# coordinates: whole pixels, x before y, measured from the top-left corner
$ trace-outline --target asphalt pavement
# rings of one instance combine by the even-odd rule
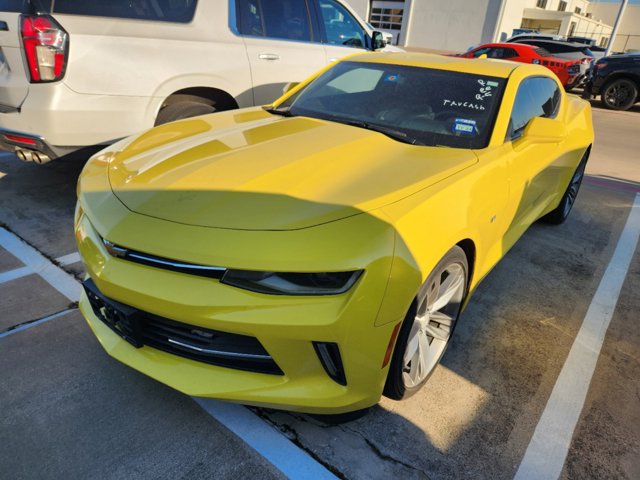
[[[401,403],[383,399],[365,418],[333,427],[305,415],[234,406],[228,410],[214,404],[209,408],[113,360],[103,351],[76,308],[73,292],[61,285],[81,279],[84,271],[76,256],[72,227],[76,180],[84,161],[83,157],[42,166],[20,163],[14,155],[0,155],[0,225],[6,236],[26,243],[17,252],[0,242],[0,479],[106,478],[305,478],[300,466],[316,462],[322,475],[353,479],[400,478],[513,478],[547,432],[543,419],[553,414],[558,394],[562,408],[577,408],[575,430],[571,429],[558,475],[564,479],[603,478],[640,478],[640,334],[636,325],[640,308],[640,252],[634,248],[627,269],[619,270],[621,290],[610,302],[610,321],[602,329],[602,349],[590,348],[595,364],[582,399],[571,382],[558,382],[566,372],[580,379],[584,372],[571,370],[572,351],[581,346],[586,318],[618,252],[632,212],[640,211],[640,107],[628,113],[594,109],[596,140],[581,192],[569,220],[561,226],[535,224],[480,285],[463,316],[442,363],[420,393]],[[26,261],[25,252],[38,254]]]

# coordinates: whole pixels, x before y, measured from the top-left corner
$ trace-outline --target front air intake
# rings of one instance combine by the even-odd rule
[[[313,342],[314,347],[322,365],[328,375],[337,383],[346,387],[347,383],[344,370],[338,345],[332,342]]]

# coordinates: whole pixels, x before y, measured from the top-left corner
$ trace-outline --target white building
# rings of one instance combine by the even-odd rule
[[[515,29],[526,28],[567,36],[572,35],[593,38],[600,44],[606,45],[611,33],[610,23],[605,23],[590,15],[589,0],[347,0],[358,13],[365,18],[376,28],[393,33],[397,44],[408,47],[418,47],[438,50],[463,51],[472,45],[507,40]]]
[[[629,3],[627,6],[612,47],[612,51],[640,51],[640,4],[633,4]],[[602,2],[592,1],[589,6],[588,10],[592,15],[594,19],[601,19],[604,23],[613,25],[617,16],[620,7],[619,3]]]

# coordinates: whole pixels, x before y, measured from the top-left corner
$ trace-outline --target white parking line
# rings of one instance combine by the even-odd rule
[[[640,194],[637,194],[613,255],[586,314],[580,329],[558,378],[521,463],[515,476],[515,480],[544,479],[555,480],[560,476],[570,446],[574,431],[582,410],[603,342],[640,236]]]
[[[303,450],[294,444],[278,430],[243,406],[206,399],[193,398],[197,403],[210,415],[235,434],[288,477],[294,480],[311,478],[316,479],[335,479],[335,476]],[[78,301],[82,287],[75,278],[54,264],[32,247],[10,232],[0,226],[0,245],[25,264],[25,266],[0,275],[0,283],[34,273],[38,274],[53,287],[72,301]],[[63,316],[77,309],[73,308],[27,324],[0,334],[2,338]],[[60,264],[64,265],[79,262],[79,254],[73,253],[57,259]]]
[[[73,253],[57,258],[56,261],[62,266],[67,266],[76,263],[80,261],[80,256],[78,252],[73,252]]]
[[[15,280],[32,274],[35,272],[29,267],[25,266],[6,272],[0,273],[0,284]]]
[[[0,284],[14,280],[36,273],[32,267],[34,266],[25,266],[9,271],[0,273]],[[76,263],[80,261],[80,257],[78,252],[73,252],[73,253],[57,258],[56,261],[61,266],[67,266]],[[46,266],[47,264],[42,264]]]
[[[39,275],[63,295],[73,302],[79,301],[81,286],[77,281],[63,270],[52,263],[45,257],[32,247],[25,243],[21,239],[5,229],[0,227],[0,245],[18,259],[35,273]]]
[[[208,413],[243,440],[288,477],[294,480],[301,479],[337,479],[332,473],[285,437],[281,432],[246,408],[238,405],[207,399],[193,397],[195,401]]]

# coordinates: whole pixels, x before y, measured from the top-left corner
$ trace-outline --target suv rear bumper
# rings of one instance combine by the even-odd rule
[[[0,149],[15,151],[16,147],[37,151],[47,155],[52,159],[83,147],[108,143],[152,127],[156,112],[152,112],[152,105],[159,104],[154,98],[121,96],[78,94],[62,83],[53,84],[31,85],[27,97],[18,110],[0,113]],[[27,144],[8,140],[4,134],[8,133],[12,135],[28,138]]]
[[[37,163],[45,163],[58,157],[60,153],[53,150],[42,137],[35,135],[4,129],[0,129],[0,150],[16,153],[21,160],[26,161],[33,161]]]

